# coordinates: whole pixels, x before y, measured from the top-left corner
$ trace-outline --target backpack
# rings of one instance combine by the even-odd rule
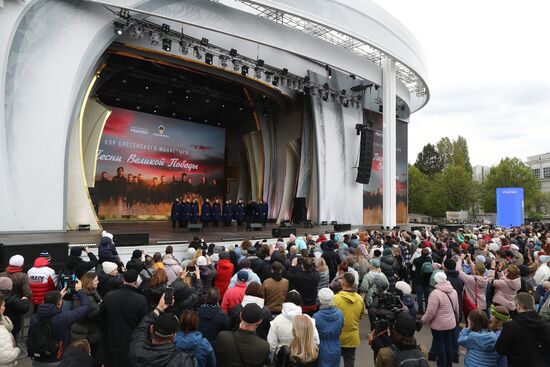
[[[390,348],[394,356],[394,367],[430,367],[428,360],[424,356],[422,352],[417,348],[400,351],[395,345],[391,345]]]
[[[27,353],[32,360],[37,359],[41,361],[58,361],[63,353],[62,342],[60,341],[53,340],[52,335],[52,330],[51,321],[53,317],[52,317],[39,321],[35,326],[30,328],[27,343]]]
[[[426,261],[428,262],[424,262],[421,267],[421,274],[429,274],[433,273],[433,266],[431,261]]]

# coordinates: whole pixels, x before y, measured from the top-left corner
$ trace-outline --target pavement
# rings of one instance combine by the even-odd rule
[[[356,349],[356,366],[361,367],[369,367],[374,366],[373,352],[368,344],[367,339],[370,329],[368,318],[365,318],[361,321],[360,328],[361,345]],[[428,327],[424,326],[421,331],[416,333],[417,342],[421,345],[429,349],[432,339],[431,332]],[[19,367],[30,367],[32,366],[30,358],[27,357],[20,360],[17,365]],[[461,367],[464,366],[464,360],[465,350],[461,349],[460,364],[453,364],[453,367],[457,366]],[[436,362],[430,362],[430,366],[436,366]],[[342,362],[340,366],[344,366]]]

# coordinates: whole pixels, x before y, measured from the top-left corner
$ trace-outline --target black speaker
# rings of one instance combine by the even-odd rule
[[[260,223],[250,223],[251,230],[254,231],[261,231],[262,229],[262,224]]]
[[[200,232],[203,226],[203,224],[201,223],[197,223],[195,224],[191,223],[187,225],[190,232]]]
[[[358,128],[358,133],[360,130],[360,146],[359,163],[357,176],[356,181],[357,183],[366,184],[370,182],[371,171],[372,167],[373,151],[374,134],[374,130],[363,125],[361,129]]]
[[[115,242],[116,246],[144,246],[149,245],[149,233],[113,233],[113,242]]]
[[[296,228],[294,227],[287,227],[283,228],[273,228],[272,231],[272,237],[274,238],[285,237],[289,237],[291,233],[292,234],[296,235]]]
[[[351,230],[351,224],[345,224],[339,223],[341,224],[334,224],[334,231],[336,232],[347,231]]]
[[[297,197],[294,199],[294,203],[292,213],[292,220],[293,224],[300,224],[304,222],[307,218],[306,198],[302,197]]]

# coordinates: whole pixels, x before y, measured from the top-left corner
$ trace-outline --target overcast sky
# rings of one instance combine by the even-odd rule
[[[379,4],[404,24],[421,43],[427,56],[429,83],[431,98],[426,107],[411,116],[409,128],[409,161],[413,163],[424,144],[437,142],[443,135],[455,139],[459,134],[467,139],[472,165],[495,165],[505,156],[514,156],[524,160],[527,156],[550,152],[550,20],[550,1],[540,0],[524,0],[520,2],[508,0],[464,0],[460,1],[438,0],[375,0]]]

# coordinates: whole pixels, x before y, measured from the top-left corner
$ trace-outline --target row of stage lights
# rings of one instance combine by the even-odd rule
[[[319,84],[311,81],[309,76],[303,77],[289,73],[287,68],[279,69],[266,65],[264,60],[260,59],[254,60],[238,54],[236,49],[227,50],[211,44],[206,37],[199,40],[172,30],[168,24],[158,25],[154,23],[131,17],[126,9],[118,13],[119,19],[114,21],[114,30],[117,35],[122,35],[126,29],[130,28],[129,35],[136,39],[142,39],[147,35],[152,46],[161,46],[164,51],[171,52],[174,42],[179,46],[179,51],[184,55],[192,54],[197,60],[202,60],[209,65],[213,65],[216,57],[219,66],[226,68],[231,67],[233,71],[248,78],[252,72],[256,79],[262,79],[276,87],[283,87],[294,90],[299,93],[307,93],[313,96],[317,96],[326,102],[331,101],[335,103],[341,103],[343,107],[361,108],[363,103],[363,93],[349,92],[345,89],[339,90],[330,87],[329,83]],[[327,76],[330,80],[332,76],[332,69],[326,64]]]

